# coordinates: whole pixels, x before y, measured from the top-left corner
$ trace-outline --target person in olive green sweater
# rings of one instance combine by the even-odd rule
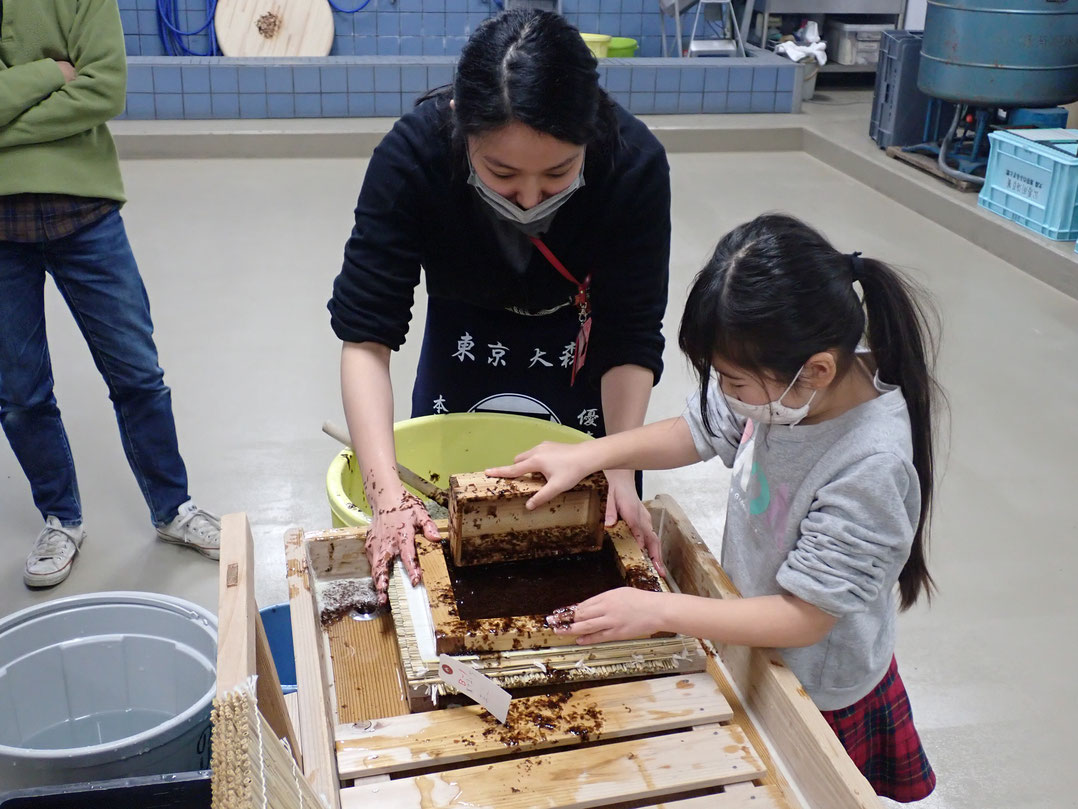
[[[53,379],[45,330],[44,281],[50,273],[84,336],[113,401],[125,453],[148,505],[159,538],[219,558],[220,519],[196,506],[189,497],[186,469],[179,452],[170,394],[158,362],[148,299],[118,211],[125,199],[116,150],[106,122],[124,110],[126,79],[125,45],[116,0],[0,0],[0,424],[30,484],[34,502],[46,522],[27,559],[23,580],[30,587],[50,587],[66,579],[86,536],[73,459],[53,390]]]

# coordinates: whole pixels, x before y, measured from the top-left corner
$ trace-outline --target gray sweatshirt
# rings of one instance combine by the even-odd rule
[[[698,396],[691,396],[684,415],[702,460],[718,456],[733,469],[721,563],[744,597],[789,593],[839,619],[826,638],[809,647],[780,649],[782,656],[820,709],[833,710],[849,706],[866,696],[884,676],[894,652],[897,578],[908,557],[919,514],[920,488],[912,460],[911,429],[905,400],[898,388],[875,380],[880,396],[833,419],[817,424],[788,427],[746,422],[730,412],[714,380],[709,391],[709,423],[717,435],[709,435],[701,420]]]

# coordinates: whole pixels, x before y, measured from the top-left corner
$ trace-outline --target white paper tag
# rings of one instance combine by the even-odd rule
[[[481,705],[503,724],[505,724],[511,699],[511,695],[492,680],[471,666],[442,653],[439,658],[439,676],[444,682],[470,697]]]

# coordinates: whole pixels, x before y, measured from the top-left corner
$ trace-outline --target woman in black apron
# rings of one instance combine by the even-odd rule
[[[405,340],[415,287],[424,274],[429,307],[417,377],[412,393],[412,416],[454,412],[503,412],[546,418],[598,436],[640,425],[662,368],[662,317],[666,306],[670,228],[669,170],[663,148],[642,123],[612,102],[599,86],[596,62],[576,30],[557,14],[513,10],[483,23],[464,49],[452,87],[428,93],[411,113],[401,118],[372,155],[356,208],[356,221],[329,307],[335,332],[342,341],[342,391],[346,416],[374,514],[367,549],[378,589],[384,596],[389,562],[399,552],[413,581],[419,581],[413,534],[439,538],[422,504],[404,491],[395,471],[389,357]],[[630,470],[611,471],[608,522],[620,516],[657,560],[659,547]]]

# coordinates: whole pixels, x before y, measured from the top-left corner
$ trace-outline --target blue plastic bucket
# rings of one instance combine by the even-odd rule
[[[283,693],[288,694],[297,692],[297,680],[294,649],[290,615],[290,606],[287,602],[261,609],[260,613],[269,644],[271,653],[282,687]]]

